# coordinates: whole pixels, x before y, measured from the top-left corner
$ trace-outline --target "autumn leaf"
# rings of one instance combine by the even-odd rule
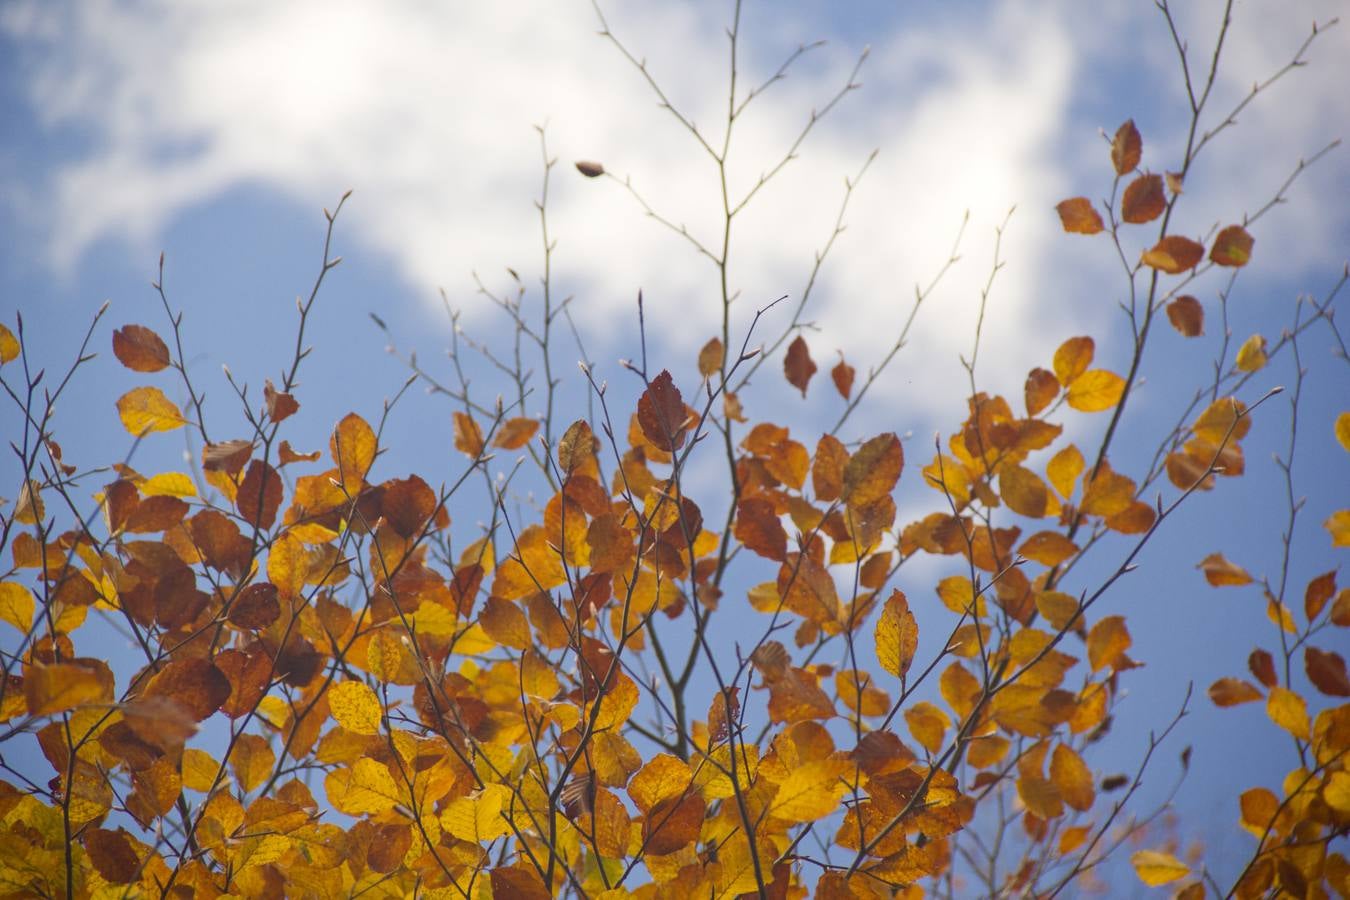
[[[299,404],[292,394],[277,391],[269,378],[264,383],[264,400],[268,416],[275,424],[288,418],[299,410]]]
[[[894,488],[903,469],[904,457],[902,445],[894,433],[886,433],[866,441],[849,459],[843,473],[841,499],[850,506],[861,507],[889,495]]]
[[[330,439],[330,453],[338,470],[343,489],[350,497],[359,494],[366,475],[374,461],[377,448],[377,439],[369,424],[355,413],[349,413],[339,422]]]
[[[1061,201],[1056,207],[1064,232],[1091,235],[1101,232],[1105,227],[1100,215],[1086,197],[1077,197]]]
[[[1242,344],[1237,353],[1235,363],[1237,370],[1248,373],[1259,371],[1267,362],[1266,339],[1261,334],[1253,334]]]
[[[1295,737],[1307,741],[1310,737],[1310,725],[1306,702],[1300,695],[1286,688],[1275,687],[1270,689],[1267,699],[1267,712],[1272,721]]]
[[[13,582],[2,582],[0,586],[0,621],[4,621],[14,626],[22,634],[26,635],[31,627],[36,607],[34,595],[26,586]]]
[[[738,503],[734,531],[735,537],[745,547],[766,558],[781,562],[786,558],[788,537],[770,501],[753,496]]]
[[[686,408],[681,394],[668,371],[663,370],[650,383],[639,400],[637,415],[644,436],[657,448],[670,452],[683,447],[685,435]]]
[[[803,397],[806,396],[808,384],[817,371],[817,366],[810,356],[808,347],[803,337],[799,333],[789,345],[784,362],[784,368],[785,376],[789,383],[800,390]]]
[[[1254,239],[1242,226],[1233,225],[1223,228],[1216,237],[1210,253],[1210,260],[1218,265],[1232,267],[1245,266],[1250,260]]]
[[[114,331],[112,340],[114,353],[117,358],[126,368],[136,371],[149,373],[159,371],[170,365],[171,360],[168,349],[161,338],[151,329],[138,325],[127,325],[122,328]]]
[[[698,355],[697,364],[700,375],[706,379],[720,372],[725,360],[725,348],[722,341],[714,336],[701,349]]]
[[[1126,175],[1138,167],[1142,156],[1142,139],[1132,119],[1129,119],[1118,128],[1111,145],[1111,160],[1116,174],[1120,176]]]
[[[1210,687],[1208,692],[1211,699],[1217,706],[1224,707],[1237,705],[1261,699],[1263,694],[1248,682],[1237,678],[1227,677],[1215,681]]]
[[[1063,342],[1056,350],[1053,359],[1054,373],[1061,386],[1068,387],[1087,369],[1093,358],[1095,350],[1095,343],[1091,337],[1082,336],[1071,338]]]
[[[839,394],[846,400],[850,399],[856,372],[855,368],[847,363],[841,354],[840,360],[831,371],[831,378]]]
[[[1025,405],[1029,416],[1035,416],[1042,412],[1058,394],[1060,390],[1060,384],[1054,373],[1042,368],[1034,368],[1028,375],[1024,389]]]
[[[1214,553],[1204,558],[1198,566],[1211,586],[1241,586],[1251,583],[1253,579],[1243,568],[1227,560],[1222,554]]]
[[[1332,547],[1341,547],[1350,546],[1350,509],[1343,509],[1335,512],[1323,522],[1323,526],[1332,537]]]
[[[918,626],[904,594],[895,589],[887,600],[875,627],[875,643],[878,660],[882,668],[894,676],[903,678],[912,664],[917,649]]]
[[[1334,433],[1337,441],[1344,450],[1350,453],[1350,412],[1343,412],[1338,415],[1334,425]]]
[[[1162,851],[1148,850],[1139,850],[1131,856],[1131,862],[1139,878],[1147,885],[1153,887],[1164,885],[1178,880],[1189,874],[1190,869],[1173,855]]]
[[[0,323],[0,365],[3,365],[18,357],[21,348],[15,335],[4,325]]]
[[[1098,412],[1110,409],[1117,405],[1124,394],[1126,385],[1124,379],[1112,372],[1102,369],[1094,369],[1082,373],[1070,384],[1067,394],[1067,403],[1073,408],[1081,412]]]
[[[601,163],[592,161],[577,161],[575,164],[577,171],[587,178],[597,178],[605,173],[604,167]]]
[[[1186,337],[1195,337],[1203,334],[1203,308],[1195,297],[1188,295],[1184,295],[1174,299],[1167,305],[1166,310],[1169,321],[1177,332]]]
[[[378,697],[372,689],[361,681],[345,681],[331,685],[328,691],[328,703],[334,719],[344,728],[357,734],[372,735],[379,733],[382,720],[383,708]]]
[[[1141,175],[1132,181],[1126,188],[1122,199],[1121,212],[1122,218],[1125,222],[1137,224],[1147,223],[1162,214],[1166,207],[1162,178],[1157,175]]]
[[[482,430],[476,421],[467,413],[457,411],[453,412],[454,433],[454,447],[470,458],[477,458],[483,451],[485,444]]]
[[[1140,259],[1143,264],[1168,274],[1180,274],[1194,268],[1204,256],[1204,246],[1190,239],[1179,236],[1166,236],[1157,242],[1154,247],[1144,253]]]
[[[1347,674],[1346,664],[1341,655],[1331,651],[1326,651],[1308,645],[1305,649],[1305,668],[1310,682],[1322,693],[1329,696],[1345,697],[1350,695],[1350,678]]]
[[[147,386],[135,388],[123,395],[116,403],[121,421],[128,433],[138,437],[148,433],[174,430],[188,423],[179,410],[158,388]]]

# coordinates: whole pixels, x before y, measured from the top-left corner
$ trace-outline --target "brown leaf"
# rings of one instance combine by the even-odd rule
[[[1064,232],[1090,235],[1101,232],[1105,228],[1102,218],[1086,197],[1075,197],[1060,202],[1056,207]]]
[[[559,466],[564,475],[570,475],[595,457],[597,441],[587,421],[579,419],[570,425],[558,442],[557,453]]]
[[[1168,189],[1175,195],[1183,193],[1183,185],[1184,177],[1181,173],[1173,172],[1165,172],[1165,178]]]
[[[100,828],[93,828],[85,831],[82,837],[85,848],[94,867],[105,880],[113,884],[130,884],[141,870],[140,855],[134,847],[126,831],[120,827],[116,832]]]
[[[577,170],[583,175],[588,178],[595,178],[604,174],[605,170],[602,164],[598,162],[588,161],[577,161],[575,164]]]
[[[1173,300],[1166,307],[1167,316],[1174,329],[1186,337],[1195,337],[1203,334],[1203,325],[1204,315],[1202,306],[1197,299],[1189,295],[1184,295]]]
[[[1222,229],[1216,237],[1210,253],[1210,260],[1218,265],[1230,267],[1244,267],[1250,260],[1254,239],[1242,226],[1232,225]]]
[[[1323,694],[1342,697],[1350,696],[1350,683],[1344,659],[1335,652],[1322,650],[1308,645],[1305,649],[1305,668],[1310,681]]]
[[[903,470],[904,458],[902,445],[895,433],[886,433],[867,441],[850,458],[843,472],[841,499],[850,506],[861,507],[891,494]]]
[[[233,475],[241,471],[251,456],[253,445],[249,440],[237,439],[219,443],[207,444],[202,450],[202,467],[208,471],[220,471]]]
[[[785,376],[789,383],[800,390],[803,397],[805,397],[810,380],[819,369],[810,356],[809,349],[803,337],[799,334],[790,344],[785,357],[784,366]]]
[[[302,453],[295,451],[287,440],[282,440],[278,452],[279,466],[297,462],[316,462],[320,457],[320,451],[315,451],[308,453]]]
[[[836,388],[842,397],[846,400],[850,398],[852,387],[854,383],[856,372],[854,367],[846,363],[841,354],[840,360],[831,371],[831,376]]]
[[[1258,648],[1249,655],[1248,666],[1253,675],[1267,687],[1274,687],[1279,683],[1273,659],[1270,653]]]
[[[282,421],[298,411],[300,405],[291,394],[276,391],[272,382],[269,378],[264,384],[264,398],[269,418],[275,423]]]
[[[155,372],[166,368],[171,362],[169,351],[161,338],[152,329],[135,324],[127,325],[113,333],[113,350],[119,361],[126,367],[132,370],[142,372]]]
[[[259,528],[270,528],[274,522],[282,498],[283,488],[280,476],[274,468],[261,459],[255,459],[250,464],[236,496],[236,508],[245,521]]]
[[[1259,690],[1246,681],[1230,677],[1226,677],[1213,682],[1208,692],[1211,699],[1217,706],[1226,707],[1259,700],[1263,696]]]
[[[197,722],[206,719],[228,699],[231,691],[229,680],[223,672],[208,660],[197,658],[182,658],[172,660],[152,678],[142,694],[146,697],[167,697],[179,703]]]
[[[1331,570],[1312,579],[1308,584],[1305,590],[1305,613],[1309,622],[1313,622],[1336,591],[1336,570]]]
[[[638,403],[638,420],[644,435],[657,448],[670,452],[683,446],[685,438],[686,410],[681,394],[668,370],[663,370],[647,387]]]
[[[1117,175],[1124,176],[1138,167],[1142,156],[1142,139],[1132,119],[1129,119],[1119,127],[1112,142],[1111,151],[1111,160]]]
[[[1121,210],[1123,220],[1128,223],[1143,224],[1157,218],[1166,209],[1166,203],[1161,176],[1156,175],[1140,175],[1127,186],[1123,196]]]
[[[254,630],[267,628],[280,617],[280,607],[277,587],[269,582],[258,582],[243,589],[230,607],[228,618],[233,625],[245,630]]]
[[[757,497],[741,500],[737,507],[734,535],[743,546],[766,558],[781,562],[786,558],[788,536],[771,502]]]
[[[1029,416],[1036,416],[1048,406],[1058,394],[1060,389],[1060,384],[1054,373],[1039,367],[1032,370],[1028,375],[1024,390],[1026,408]]]
[[[1141,256],[1141,263],[1169,274],[1180,274],[1194,268],[1204,256],[1204,246],[1186,237],[1170,235],[1162,238],[1149,250]]]

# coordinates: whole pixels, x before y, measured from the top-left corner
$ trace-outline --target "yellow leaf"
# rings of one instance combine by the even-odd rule
[[[793,768],[780,786],[769,811],[770,815],[794,823],[813,821],[824,817],[836,811],[844,786],[841,778],[854,767],[845,760],[827,758],[807,762]]]
[[[1092,773],[1079,754],[1067,745],[1062,743],[1055,746],[1050,767],[1051,780],[1067,804],[1078,811],[1085,811],[1092,806],[1095,795]]]
[[[157,387],[144,386],[133,389],[119,398],[116,405],[123,425],[130,434],[137,436],[153,432],[174,430],[186,424],[186,420],[178,408]]]
[[[353,766],[332,771],[325,777],[325,788],[329,800],[338,811],[348,815],[356,816],[381,813],[390,810],[402,800],[402,795],[387,766],[371,758],[364,757],[357,760]]]
[[[269,743],[262,736],[251,734],[239,735],[230,754],[230,762],[240,787],[245,791],[251,791],[260,786],[271,773],[275,761],[275,753]]]
[[[1073,408],[1082,412],[1100,412],[1116,406],[1123,395],[1126,386],[1124,379],[1112,372],[1102,369],[1095,369],[1084,372],[1073,381],[1067,392],[1067,402]]]
[[[1241,586],[1251,583],[1253,579],[1242,567],[1226,559],[1222,554],[1216,553],[1206,556],[1198,566],[1202,571],[1211,586]]]
[[[1289,689],[1281,687],[1272,687],[1267,700],[1267,711],[1270,719],[1300,740],[1310,740],[1310,724],[1306,704],[1302,697]]]
[[[896,677],[903,677],[912,663],[917,649],[918,631],[917,623],[904,594],[898,590],[894,590],[888,599],[875,627],[875,642],[878,661],[885,670]]]
[[[1350,813],[1350,773],[1343,771],[1338,771],[1331,774],[1327,779],[1322,788],[1322,795],[1327,805],[1342,815]]]
[[[181,768],[182,780],[185,788],[205,793],[211,789],[219,769],[217,761],[207,752],[196,748],[186,748],[183,753]]]
[[[194,484],[189,476],[183,473],[175,472],[167,472],[153,476],[138,486],[141,493],[144,497],[165,495],[163,496],[189,497],[196,496],[197,492]]]
[[[83,666],[67,663],[33,664],[24,677],[24,692],[27,699],[29,714],[36,716],[42,716],[61,712],[86,703],[112,700],[107,685],[97,672]]]
[[[344,728],[357,734],[372,735],[379,733],[382,716],[382,706],[374,691],[361,681],[347,681],[330,686],[328,693],[328,701],[334,719]]]
[[[1336,438],[1343,449],[1350,452],[1350,412],[1343,412],[1338,415],[1335,423],[1334,430]]]
[[[342,487],[347,494],[354,496],[359,493],[366,474],[373,463],[377,449],[377,438],[372,428],[358,414],[350,413],[338,423],[330,439],[330,453],[339,471]]]
[[[1265,366],[1267,361],[1266,344],[1265,338],[1259,334],[1254,334],[1242,344],[1237,353],[1235,363],[1238,370],[1249,373],[1258,371]]]
[[[10,362],[18,356],[20,351],[20,346],[14,334],[4,325],[0,323],[0,365]]]
[[[456,838],[472,843],[490,841],[509,832],[510,826],[502,811],[511,794],[511,789],[502,784],[494,783],[486,785],[473,796],[456,798],[440,816],[440,825]]]
[[[942,748],[945,731],[950,725],[950,720],[941,709],[928,702],[918,702],[905,711],[905,719],[914,738],[932,754],[938,753]]]
[[[1170,883],[1186,876],[1190,871],[1188,867],[1174,856],[1166,852],[1150,850],[1141,850],[1132,855],[1131,861],[1140,880],[1149,886],[1158,886]]]
[[[1091,337],[1081,336],[1068,339],[1056,350],[1053,359],[1053,367],[1056,377],[1061,385],[1067,387],[1082,374],[1086,371],[1093,358],[1095,350],[1095,343]]]
[[[1060,495],[1067,499],[1072,495],[1077,478],[1085,468],[1085,459],[1077,447],[1071,444],[1058,451],[1047,465],[1047,477]]]
[[[28,587],[12,582],[0,583],[0,619],[11,624],[25,635],[30,630],[35,609],[35,599]]]
[[[1332,537],[1332,546],[1337,547],[1350,546],[1350,509],[1341,509],[1332,514],[1323,524],[1326,529]]]

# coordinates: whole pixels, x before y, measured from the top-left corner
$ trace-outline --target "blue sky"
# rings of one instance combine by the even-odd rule
[[[111,329],[133,321],[167,331],[151,281],[165,251],[165,287],[183,319],[188,358],[220,429],[242,426],[222,364],[256,391],[289,360],[297,295],[306,295],[320,260],[324,208],[354,190],[337,228],[336,252],[344,256],[318,303],[292,444],[317,450],[338,418],[353,409],[373,420],[407,374],[367,315],[379,314],[401,349],[443,370],[451,332],[437,291],[443,288],[470,336],[501,341],[501,322],[474,284],[508,290],[512,266],[533,294],[540,274],[538,124],[556,158],[549,205],[556,292],[574,296],[572,310],[601,376],[632,396],[616,358],[635,353],[634,295],[644,289],[654,360],[685,374],[718,320],[714,272],[678,238],[649,221],[616,182],[581,179],[570,161],[597,158],[697,235],[713,235],[718,203],[708,159],[655,103],[641,77],[601,38],[589,3],[529,0],[515,4],[203,3],[6,3],[0,18],[0,308],[8,325],[21,310],[31,354],[52,371],[68,362],[98,305],[113,302],[92,343],[100,355],[73,385],[54,425],[69,458],[93,466],[130,449],[112,400],[137,383],[109,354]],[[980,386],[1019,396],[1023,377],[1069,335],[1093,334],[1103,363],[1123,365],[1128,338],[1119,265],[1107,240],[1062,235],[1052,207],[1069,195],[1103,196],[1111,186],[1103,132],[1133,116],[1144,136],[1144,167],[1161,172],[1182,152],[1185,107],[1174,50],[1153,4],[994,3],[927,5],[748,3],[743,20],[743,78],[761,82],[802,41],[827,40],[752,106],[733,150],[732,181],[745,187],[781,157],[809,114],[840,89],[865,45],[871,48],[860,81],[744,217],[731,274],[748,310],[783,294],[797,298],[837,212],[844,183],[878,147],[817,288],[810,342],[819,362],[841,347],[862,371],[892,343],[916,283],[932,278],[969,210],[963,257],[921,313],[912,341],[853,424],[853,438],[889,429],[907,436],[900,518],[915,519],[938,499],[918,482],[935,433],[957,426],[979,289],[988,274],[994,228],[1013,206],[981,351]],[[1275,784],[1293,758],[1256,706],[1215,714],[1202,692],[1216,676],[1241,673],[1252,645],[1276,640],[1256,591],[1211,591],[1193,565],[1219,549],[1256,572],[1275,575],[1284,502],[1270,455],[1287,441],[1288,403],[1278,398],[1263,409],[1247,447],[1250,475],[1190,504],[1103,604],[1129,614],[1139,660],[1104,770],[1128,769],[1193,679],[1198,697],[1166,760],[1195,744],[1193,773],[1178,802],[1193,818],[1234,820],[1233,785]],[[1312,45],[1309,62],[1264,93],[1202,157],[1179,211],[1178,231],[1198,237],[1261,208],[1299,161],[1341,136],[1350,120],[1350,27],[1340,25]],[[1232,338],[1280,335],[1300,294],[1324,297],[1350,253],[1350,154],[1342,147],[1306,173],[1257,227],[1254,259],[1229,301]],[[628,3],[606,11],[613,28],[695,122],[715,132],[725,105],[727,3]],[[1294,587],[1341,562],[1318,523],[1347,499],[1347,459],[1331,438],[1331,421],[1345,404],[1347,378],[1322,328],[1302,346],[1309,379],[1301,414],[1295,490],[1310,496],[1295,533]],[[1326,22],[1340,5],[1324,0],[1298,6],[1240,3],[1211,108],[1218,116],[1291,58],[1315,18]],[[1212,317],[1202,340],[1158,333],[1130,417],[1132,433],[1158,435],[1208,373],[1219,347],[1215,274],[1194,290]],[[454,478],[449,403],[414,391],[391,420],[386,474]],[[819,380],[803,405],[773,371],[759,375],[753,413],[805,429],[838,409]],[[1219,5],[1187,3],[1180,21],[1196,62],[1207,59]],[[164,435],[136,450],[136,467],[181,466],[182,440]],[[919,603],[931,602],[941,563],[906,568],[900,585]],[[573,344],[560,340],[568,409],[585,409]],[[1251,388],[1290,382],[1290,360],[1281,357]],[[1147,460],[1123,449],[1112,460],[1126,472]],[[0,493],[13,498],[15,475],[5,459]],[[473,371],[490,396],[492,373]]]

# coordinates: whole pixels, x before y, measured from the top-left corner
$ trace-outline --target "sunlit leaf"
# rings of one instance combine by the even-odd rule
[[[377,439],[369,424],[355,413],[349,413],[339,422],[330,439],[330,453],[338,470],[343,489],[350,497],[359,494],[366,475],[374,461],[377,448]]]
[[[1350,453],[1350,411],[1339,413],[1335,421],[1334,432],[1336,439],[1342,448]]]
[[[1270,690],[1267,700],[1267,712],[1271,720],[1297,738],[1307,741],[1310,737],[1310,725],[1306,702],[1300,695],[1286,688],[1275,687]]]
[[[1153,887],[1164,885],[1178,880],[1189,874],[1190,869],[1173,855],[1162,851],[1148,850],[1140,850],[1131,855],[1131,862],[1139,878],[1147,885]]]
[[[1092,773],[1078,753],[1066,744],[1056,744],[1053,752],[1050,767],[1050,779],[1068,805],[1077,811],[1086,811],[1092,807],[1095,797],[1094,782]]]
[[[1265,338],[1259,334],[1252,334],[1241,346],[1236,354],[1235,365],[1239,371],[1250,373],[1257,371],[1264,367],[1267,361],[1266,344]]]
[[[493,840],[510,832],[510,823],[503,813],[504,806],[510,800],[511,790],[506,785],[491,783],[469,796],[456,798],[440,816],[440,825],[456,838],[473,843],[479,843]]]
[[[1350,509],[1343,509],[1335,512],[1324,521],[1323,525],[1332,538],[1332,546],[1337,547],[1350,546]]]
[[[1091,337],[1082,336],[1071,338],[1063,342],[1054,353],[1053,366],[1055,375],[1061,385],[1067,388],[1080,375],[1087,370],[1094,356],[1095,343]]]
[[[1084,372],[1070,384],[1067,394],[1067,402],[1073,408],[1081,412],[1098,412],[1110,409],[1119,403],[1126,386],[1124,379],[1112,372],[1102,369],[1095,369]]]
[[[476,458],[482,453],[485,446],[482,430],[478,424],[469,414],[456,410],[453,414],[454,435],[453,443],[455,448],[470,458]]]
[[[324,781],[327,797],[337,811],[347,815],[356,816],[386,812],[402,801],[402,793],[386,765],[369,757],[356,760],[350,768],[340,768],[329,772]]]
[[[1142,255],[1141,260],[1143,264],[1168,274],[1180,274],[1194,268],[1204,256],[1204,246],[1193,240],[1180,236],[1170,235],[1162,238],[1150,249]]]
[[[171,360],[168,349],[161,338],[152,330],[146,327],[132,324],[114,331],[112,341],[115,356],[128,369],[146,373],[160,371],[170,364]]]
[[[1048,489],[1039,476],[1022,466],[1006,463],[1000,470],[999,480],[1000,494],[1007,505],[1014,513],[1033,518],[1040,518],[1046,514],[1049,497]]]
[[[1075,482],[1085,467],[1085,459],[1076,445],[1070,444],[1056,453],[1047,465],[1047,477],[1059,494],[1067,500],[1073,494]]]
[[[868,440],[850,457],[843,473],[841,499],[851,506],[862,507],[890,494],[899,479],[904,463],[903,448],[897,436],[891,432]]]
[[[1250,260],[1254,239],[1242,226],[1233,225],[1223,228],[1216,237],[1210,253],[1210,259],[1218,265],[1233,267],[1245,266]]]
[[[904,594],[895,589],[887,600],[875,627],[875,642],[878,661],[885,670],[894,676],[903,678],[911,666],[917,649],[918,635],[918,626]]]
[[[1058,394],[1060,389],[1059,381],[1053,373],[1043,368],[1034,368],[1028,375],[1024,389],[1024,398],[1028,415],[1035,416],[1045,409]]]
[[[1131,645],[1132,641],[1123,616],[1106,616],[1093,625],[1088,634],[1087,644],[1089,663],[1093,672],[1098,671],[1107,666],[1118,666],[1124,653]]]
[[[853,770],[852,764],[845,760],[829,758],[810,761],[793,768],[786,779],[780,784],[769,811],[770,815],[793,823],[813,821],[831,814],[838,808],[840,798],[845,787],[843,776]]]
[[[21,349],[18,340],[6,325],[0,324],[0,365],[3,365],[18,357]]]
[[[1063,228],[1066,232],[1090,235],[1101,232],[1104,227],[1103,219],[1086,197],[1076,197],[1060,202],[1056,207]]]
[[[30,715],[43,716],[62,712],[84,704],[111,701],[110,684],[96,671],[85,666],[68,663],[36,664],[29,668],[24,678],[23,687]]]
[[[1320,613],[1327,603],[1336,592],[1336,570],[1332,570],[1311,579],[1305,588],[1305,614],[1308,621],[1312,622]]]
[[[121,421],[127,431],[135,436],[161,431],[175,430],[187,423],[179,409],[157,388],[143,385],[128,392],[117,401],[117,407]]]
[[[352,680],[333,684],[328,690],[328,702],[334,719],[347,730],[357,734],[368,735],[378,734],[381,726],[383,711],[379,698],[371,688],[361,681]]]
[[[2,582],[0,586],[0,619],[14,626],[22,634],[26,635],[31,627],[36,606],[33,594],[26,586],[12,582]]]
[[[930,703],[921,701],[907,708],[903,714],[912,735],[930,754],[937,754],[942,749],[946,729],[951,725],[950,719],[941,709]]]
[[[1249,655],[1248,662],[1248,668],[1257,679],[1268,688],[1278,685],[1278,679],[1273,658],[1270,653],[1258,648]]]

